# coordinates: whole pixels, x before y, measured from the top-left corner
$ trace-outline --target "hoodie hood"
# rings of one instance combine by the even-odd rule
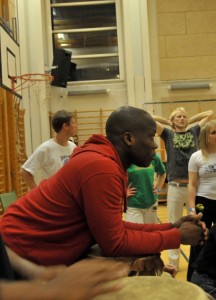
[[[94,134],[82,145],[75,148],[73,152],[72,157],[74,157],[84,152],[93,152],[98,153],[113,160],[114,161],[119,165],[122,170],[122,173],[127,174],[127,172],[123,167],[122,163],[118,154],[112,143],[104,136],[101,134]]]

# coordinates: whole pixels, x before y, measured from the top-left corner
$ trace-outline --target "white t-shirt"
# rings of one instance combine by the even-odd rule
[[[62,146],[55,142],[54,139],[49,139],[40,145],[22,166],[23,169],[27,171],[33,175],[35,174],[35,172],[42,169],[44,174],[44,179],[48,178],[57,172],[69,159],[69,158],[76,146],[73,142],[69,141],[68,142],[68,146]]]
[[[188,168],[189,172],[194,172],[198,173],[197,195],[200,196],[216,200],[216,154],[208,154],[207,158],[203,156],[201,150],[198,151],[192,154],[191,159],[190,157]]]

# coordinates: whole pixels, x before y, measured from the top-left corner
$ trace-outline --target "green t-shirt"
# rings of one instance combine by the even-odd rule
[[[154,204],[157,200],[158,196],[153,193],[154,178],[154,174],[156,173],[161,175],[165,173],[165,167],[158,155],[156,155],[152,161],[149,167],[143,168],[145,167],[139,167],[135,165],[131,165],[128,169],[128,186],[131,182],[133,188],[134,186],[137,190],[137,194],[128,198],[128,207],[139,208],[148,208]]]

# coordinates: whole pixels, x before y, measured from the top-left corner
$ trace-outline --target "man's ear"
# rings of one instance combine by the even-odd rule
[[[68,128],[68,124],[67,123],[63,123],[62,128],[67,129]]]
[[[127,145],[130,146],[134,143],[134,138],[133,134],[129,132],[125,132],[124,135],[124,140]]]

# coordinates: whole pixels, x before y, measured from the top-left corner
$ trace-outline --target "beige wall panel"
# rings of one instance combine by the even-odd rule
[[[190,12],[186,13],[186,17],[187,29],[188,34],[193,33],[207,33],[216,32],[216,11],[207,11],[203,12]]]
[[[206,0],[207,10],[216,10],[216,1],[214,0]]]
[[[214,10],[216,9],[216,1],[214,0],[180,0],[182,1],[176,0],[157,0],[157,7],[158,13],[169,12],[176,12],[195,11]]]
[[[159,53],[161,58],[167,57],[166,56],[166,49],[165,36],[159,36],[159,46],[158,44],[159,48]]]
[[[163,59],[165,58],[160,59],[161,80],[171,80],[192,79],[215,78],[216,76],[216,56],[210,56],[208,57],[197,57],[183,58],[179,58],[171,59],[173,58]]]
[[[210,34],[212,33],[208,34],[189,35],[185,36],[167,36],[166,39],[166,49],[167,57],[178,57],[199,56],[212,56],[216,55],[216,34]],[[163,51],[162,53],[164,53],[165,52],[161,48],[160,51]]]
[[[186,26],[185,13],[160,13],[162,14],[158,14],[158,31],[159,35],[170,35],[185,34],[186,32]]]
[[[212,104],[216,105],[216,94],[212,94],[210,91],[209,94],[203,95],[197,94],[197,92],[193,92],[193,95],[189,95],[191,91],[181,90],[183,91],[171,91],[169,92],[169,96],[165,97],[162,97],[161,101],[171,101],[169,102],[179,106],[184,106],[189,102],[192,107],[193,104],[191,103],[198,103],[204,105],[208,105],[208,109],[210,109],[210,103],[214,103]]]
[[[188,0],[180,0],[182,1],[176,0],[157,0],[157,8],[158,12],[183,12],[188,10],[190,3],[190,1]]]
[[[190,9],[188,10],[195,11],[201,11],[208,10],[207,7],[207,1],[205,0],[191,0],[187,1],[190,2]]]

